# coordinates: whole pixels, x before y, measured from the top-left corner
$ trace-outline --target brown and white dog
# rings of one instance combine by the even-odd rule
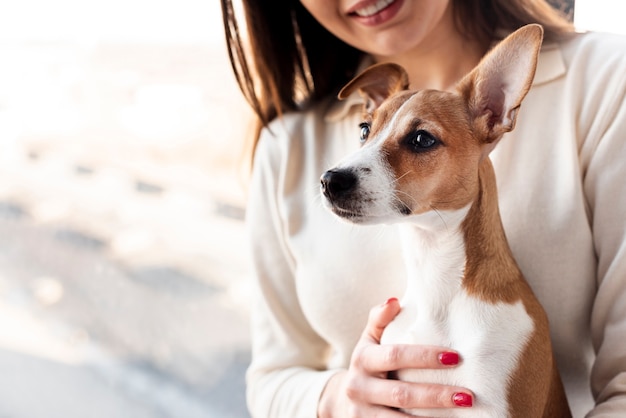
[[[463,360],[458,367],[444,370],[400,370],[397,374],[401,380],[459,385],[471,389],[475,396],[472,408],[410,410],[405,412],[421,416],[444,417],[557,417],[571,417],[570,411],[553,355],[547,316],[523,276],[509,248],[499,214],[495,176],[489,155],[503,135],[514,128],[518,110],[532,83],[544,30],[538,25],[528,25],[514,32],[491,50],[473,71],[459,82],[454,92],[430,90],[408,91],[408,76],[402,67],[394,64],[378,64],[367,69],[345,86],[339,94],[342,99],[357,91],[366,99],[363,122],[360,126],[362,147],[321,176],[321,189],[326,207],[343,219],[359,224],[398,223],[407,267],[408,279],[401,312],[385,330],[381,343],[425,344],[451,347],[459,352]]]

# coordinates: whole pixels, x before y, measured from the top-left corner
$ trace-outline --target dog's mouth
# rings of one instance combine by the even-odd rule
[[[345,208],[332,204],[330,208],[334,214],[340,217],[350,220],[355,220],[364,217],[364,214],[359,210],[352,208]]]
[[[324,206],[332,212],[336,216],[346,221],[353,223],[362,223],[368,218],[367,214],[363,212],[362,208],[354,206],[348,205],[341,205],[328,199],[324,199]]]
[[[327,199],[324,199],[326,207],[335,215],[343,219],[353,223],[379,223],[391,219],[395,219],[399,216],[408,216],[413,213],[411,208],[406,204],[400,200],[396,201],[392,209],[383,213],[369,210],[370,208],[366,205],[355,204],[357,202],[352,202],[353,204],[349,204],[349,202],[338,202]]]
[[[355,224],[366,224],[371,225],[391,222],[395,217],[388,214],[374,213],[355,208],[345,208],[333,205],[329,207],[333,214],[348,222]]]

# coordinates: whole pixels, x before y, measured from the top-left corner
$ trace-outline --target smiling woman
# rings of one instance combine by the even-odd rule
[[[529,92],[519,110],[516,127],[491,155],[498,182],[500,211],[512,254],[549,317],[556,359],[574,416],[621,416],[626,408],[624,345],[626,316],[622,300],[626,300],[625,255],[620,249],[626,241],[626,196],[623,192],[624,164],[626,38],[598,33],[578,33],[569,18],[543,0],[319,0],[285,1],[243,0],[243,15],[233,13],[234,1],[222,0],[230,58],[240,87],[258,118],[247,219],[253,251],[254,294],[252,362],[247,374],[248,405],[254,417],[335,417],[356,416],[405,417],[397,409],[446,408],[441,416],[475,416],[481,405],[480,382],[469,380],[459,388],[457,380],[410,382],[388,379],[397,369],[437,369],[450,366],[440,361],[452,352],[462,361],[472,351],[444,339],[437,348],[420,341],[410,345],[380,345],[381,332],[403,308],[394,297],[405,292],[407,274],[400,256],[405,250],[394,227],[383,225],[358,227],[344,223],[320,205],[319,187],[331,197],[355,186],[355,177],[327,169],[360,146],[359,138],[377,141],[375,121],[387,117],[386,110],[364,120],[358,91],[337,103],[337,94],[347,82],[373,63],[397,63],[406,69],[411,88],[423,92],[442,89],[446,95],[464,87],[458,83],[500,39],[531,22],[541,24],[544,36],[536,70],[528,80]],[[444,137],[430,126],[417,125],[439,137],[444,145],[409,155],[393,178],[407,178],[424,167],[423,161],[446,149]],[[441,165],[433,164],[422,171],[423,176],[461,187],[466,173],[435,174]],[[402,181],[392,181],[363,193],[361,202],[376,200],[376,193],[407,194]],[[422,134],[409,136],[399,134],[388,146],[410,143],[414,151],[435,142]],[[504,116],[497,105],[466,130],[474,132]],[[333,210],[353,220],[362,212],[353,202],[333,205]],[[248,20],[248,33],[238,32],[242,18]],[[369,182],[367,169],[356,181]],[[527,405],[535,399],[510,399]],[[410,216],[401,205],[395,212]],[[510,119],[501,121],[501,128],[510,126]],[[427,193],[431,184],[427,182],[420,192]],[[494,345],[505,341],[494,334]],[[517,106],[505,113],[517,116]],[[490,279],[489,269],[478,276]],[[432,332],[444,334],[450,326]]]

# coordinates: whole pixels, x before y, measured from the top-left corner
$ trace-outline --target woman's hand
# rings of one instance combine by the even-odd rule
[[[370,312],[368,323],[353,353],[349,369],[332,376],[322,394],[318,408],[318,418],[369,417],[388,418],[409,416],[391,408],[445,408],[468,407],[472,405],[473,395],[469,390],[460,387],[421,383],[406,382],[388,379],[388,372],[403,369],[437,369],[453,367],[458,363],[458,354],[451,350],[439,347],[415,345],[380,345],[380,340],[384,329],[401,310],[399,302],[394,297],[382,305],[373,308]]]

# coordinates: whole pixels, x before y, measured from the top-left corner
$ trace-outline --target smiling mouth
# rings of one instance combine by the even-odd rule
[[[395,2],[397,0],[379,0],[375,2],[375,3],[365,7],[355,10],[350,14],[362,17],[369,17],[374,15],[385,9]]]

